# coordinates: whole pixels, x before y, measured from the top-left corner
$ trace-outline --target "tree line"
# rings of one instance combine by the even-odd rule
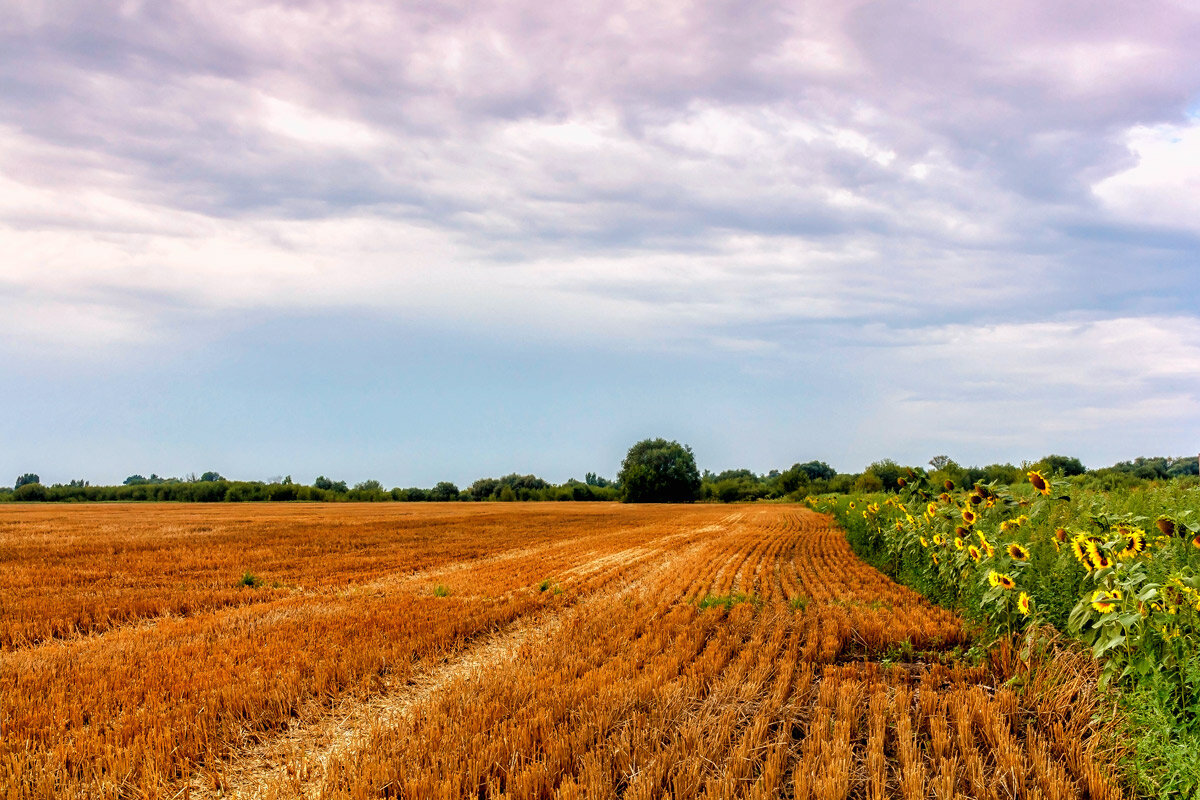
[[[295,483],[290,476],[266,481],[231,481],[214,470],[183,478],[131,475],[119,486],[94,486],[83,479],[45,486],[35,472],[18,476],[12,489],[0,488],[0,502],[98,502],[121,501],[196,502],[308,501],[409,502],[504,501],[746,502],[764,500],[798,500],[810,495],[900,490],[900,478],[911,467],[886,458],[868,465],[861,473],[840,473],[823,461],[797,462],[787,469],[758,473],[748,469],[729,469],[716,473],[698,470],[691,447],[660,438],[640,441],[631,447],[615,479],[609,480],[589,471],[582,482],[573,478],[557,485],[535,475],[514,473],[496,478],[480,478],[464,489],[447,480],[430,487],[386,488],[377,480],[368,480],[352,485],[320,475],[309,485]],[[1011,484],[1021,481],[1030,469],[1079,479],[1086,484],[1105,490],[1198,475],[1200,468],[1196,457],[1142,457],[1089,471],[1078,458],[1056,455],[1016,465],[963,466],[943,454],[929,460],[930,479],[964,485],[983,483]]]

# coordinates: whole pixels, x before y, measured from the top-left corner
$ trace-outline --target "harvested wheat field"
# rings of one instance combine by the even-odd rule
[[[0,798],[126,797],[493,798],[1120,798],[1113,776],[1114,751],[1088,660],[1062,653],[1032,672],[1005,647],[975,666],[961,659],[966,637],[958,619],[860,562],[827,518],[795,505],[452,504],[5,506],[0,521]]]

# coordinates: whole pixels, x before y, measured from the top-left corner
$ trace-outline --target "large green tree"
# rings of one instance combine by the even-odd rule
[[[673,441],[658,438],[640,441],[631,447],[623,462],[618,477],[624,502],[692,502],[697,498],[701,485],[701,478],[691,448]]]

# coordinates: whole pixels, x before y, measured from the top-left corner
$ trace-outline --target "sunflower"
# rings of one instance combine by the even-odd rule
[[[898,533],[903,531],[903,526],[901,522],[897,521],[895,524],[895,529]]]
[[[928,548],[928,543],[925,537],[920,537],[919,541],[920,541],[921,546],[924,548]]]
[[[1171,519],[1161,515],[1156,521],[1156,525],[1162,534],[1169,537],[1175,535],[1176,531],[1176,523]]]
[[[1118,554],[1122,560],[1131,560],[1144,551],[1146,547],[1146,535],[1144,531],[1136,528],[1128,529],[1123,528],[1122,532],[1124,540],[1124,547]]]
[[[952,480],[946,479],[943,485],[945,490],[948,492],[953,490],[955,488],[954,484]]]
[[[1048,496],[1051,492],[1051,488],[1049,483],[1046,479],[1040,472],[1035,470],[1028,473],[1029,482],[1033,485],[1034,489],[1043,495]]]
[[[940,534],[936,534],[933,538],[933,543],[938,546],[942,546],[946,543],[944,537]]]
[[[1031,597],[1025,592],[1021,592],[1018,599],[1018,609],[1022,615],[1028,617],[1031,613]]]
[[[955,549],[960,551],[964,549],[964,542],[962,538],[955,536],[954,543]],[[1200,539],[1200,537],[1197,538]]]
[[[1001,532],[1007,532],[1012,529],[1019,527],[1019,524],[1012,520],[1006,520],[1001,523],[1000,528]]]
[[[1074,555],[1079,562],[1086,564],[1087,558],[1087,552],[1085,548],[1087,538],[1081,535],[1075,537],[1071,540],[1072,550]]]
[[[1104,569],[1111,566],[1111,560],[1104,554],[1097,552],[1089,556],[1090,565],[1093,569],[1098,570]]]
[[[934,553],[930,555],[935,566],[939,564],[939,559],[937,553]]]
[[[950,495],[945,492],[938,495],[938,500],[943,503],[948,503],[950,500]]]
[[[848,506],[849,509],[853,510],[856,506],[854,501],[851,501]]]
[[[905,488],[907,481],[902,477],[897,478],[897,483],[900,488]]]
[[[991,586],[996,587],[1000,587],[1006,590],[1010,590],[1015,588],[1015,582],[1012,577],[1004,573],[1000,573],[993,570],[989,573],[988,579]]]
[[[926,512],[931,517],[936,515],[938,507],[936,503],[930,502],[927,506]]]
[[[1114,589],[1109,591],[1097,590],[1092,594],[1091,602],[1091,606],[1102,613],[1110,613],[1116,609],[1116,602],[1123,598],[1119,589]]]
[[[1014,542],[1009,544],[1007,548],[1007,552],[1012,559],[1022,561],[1027,561],[1029,558],[1029,552],[1019,544]]]
[[[1055,541],[1061,544],[1066,542],[1068,538],[1068,534],[1064,528],[1059,527],[1055,529],[1054,535]]]
[[[968,508],[962,510],[962,518],[967,525],[973,525],[977,520],[977,516],[974,511]]]
[[[969,503],[972,505],[978,505],[983,502],[984,499],[981,495],[973,493],[968,498]]]
[[[974,545],[970,545],[968,548],[968,553],[971,558],[976,562],[980,561],[981,556],[981,552],[979,548]]]
[[[1192,540],[1192,545],[1198,549],[1200,549],[1200,535],[1196,535]]]

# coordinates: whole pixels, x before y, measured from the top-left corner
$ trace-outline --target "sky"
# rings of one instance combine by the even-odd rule
[[[521,472],[561,481],[593,472],[612,477],[635,440],[659,436],[691,445],[701,468],[768,470],[818,458],[851,473],[882,457],[917,465],[943,453],[964,464],[1016,463],[1059,452],[1099,467],[1141,455],[1190,455],[1200,449],[1200,7],[1198,2],[674,2],[257,2],[0,0],[0,416],[0,483],[32,470],[46,483],[218,471],[230,478],[369,479],[401,487]]]

